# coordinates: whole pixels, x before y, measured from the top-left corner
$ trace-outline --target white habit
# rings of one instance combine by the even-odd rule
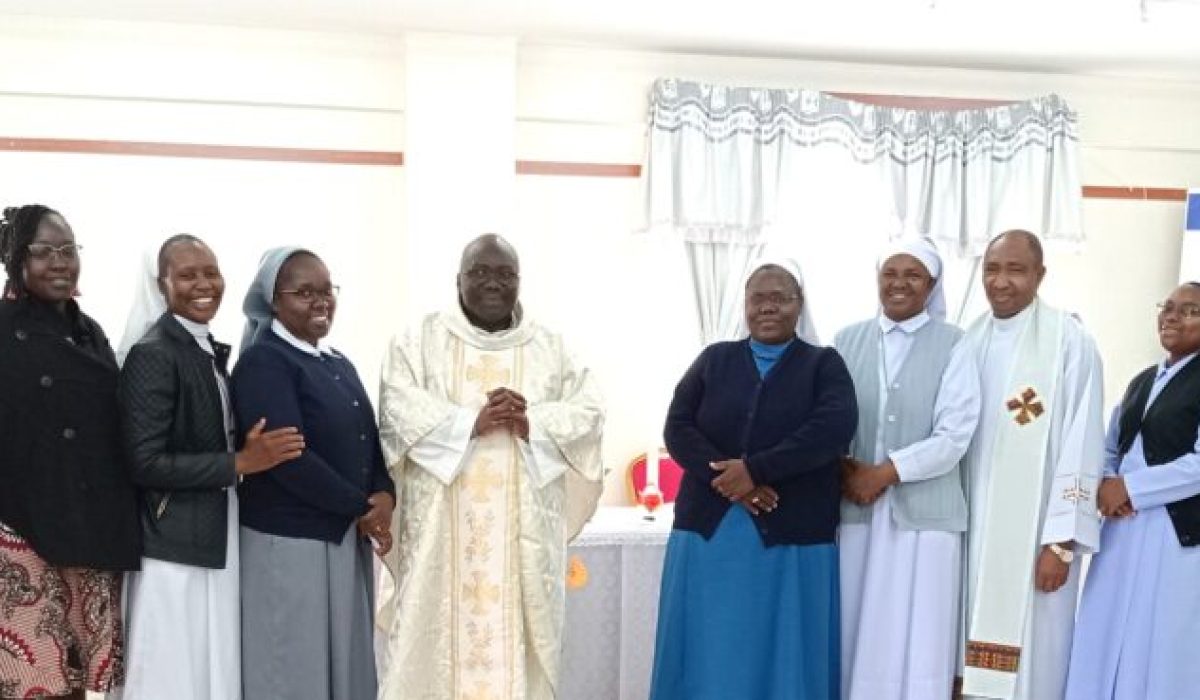
[[[970,517],[964,617],[967,676],[964,680],[964,696],[1028,700],[1050,700],[1063,697],[1070,651],[1080,572],[1079,555],[1096,548],[1100,532],[1094,499],[1103,455],[1102,368],[1095,344],[1075,318],[1037,300],[1011,319],[997,319],[988,314],[973,325],[967,336],[974,350],[982,375],[982,414],[966,463]],[[1077,556],[1065,585],[1051,594],[1035,589],[1035,560],[1043,545],[1074,540]],[[1007,498],[1028,499],[1033,506],[1024,514],[993,492],[1006,475],[1021,475],[1017,483],[1008,482]],[[1001,460],[996,455],[1015,449],[1043,450],[1041,461]],[[1045,430],[1044,448],[1020,444],[1024,430]],[[980,632],[983,627],[1015,629],[1017,637],[999,641]],[[991,586],[992,595],[979,595],[984,586]],[[1014,581],[995,588],[995,581]]]
[[[232,486],[225,489],[228,497],[225,568],[213,569],[142,557],[141,570],[126,575],[126,683],[108,695],[111,700],[239,700],[242,696],[241,675],[240,568],[237,490]],[[232,451],[234,426],[225,379],[214,369],[223,409],[228,445]],[[213,354],[206,326],[175,316],[206,352]]]
[[[601,488],[600,438],[604,414],[593,377],[564,351],[560,337],[517,314],[516,328],[491,334],[472,327],[457,305],[453,310],[428,316],[418,329],[392,342],[383,370],[380,425],[384,451],[397,485],[396,546],[388,564],[395,575],[395,591],[383,597],[379,620],[387,634],[386,666],[381,679],[380,700],[551,700],[557,693],[565,599],[566,543],[593,511]],[[531,431],[528,443],[503,430],[472,440],[472,426],[489,390],[508,386],[526,397]]]
[[[875,503],[868,523],[843,524],[839,530],[842,620],[842,697],[854,700],[920,700],[949,697],[956,669],[958,633],[958,600],[960,595],[962,533],[948,531],[899,529],[892,516],[892,489],[887,489]],[[955,467],[968,449],[979,416],[979,378],[973,355],[965,343],[958,343],[942,377],[934,409],[934,430],[927,438],[889,453],[884,450],[884,429],[877,432],[874,461],[879,463],[890,457],[903,482],[921,481],[944,474]],[[873,406],[860,406],[860,410],[876,410],[882,426],[888,390],[908,357],[916,331],[929,322],[929,315],[924,312],[898,323],[879,315],[883,358],[878,402]]]
[[[1120,406],[1113,412],[1107,439],[1106,475],[1123,476],[1136,516],[1106,521],[1102,531],[1102,551],[1092,558],[1080,609],[1066,697],[1070,700],[1171,700],[1200,696],[1200,668],[1190,647],[1200,636],[1200,547],[1182,547],[1165,506],[1200,493],[1200,433],[1193,451],[1173,461],[1153,467],[1147,465],[1140,433],[1122,459],[1118,454]],[[1167,368],[1161,364],[1145,408],[1152,406],[1159,393],[1187,363],[1196,361],[1194,354]]]

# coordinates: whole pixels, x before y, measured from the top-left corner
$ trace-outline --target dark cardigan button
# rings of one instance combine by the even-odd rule
[[[48,375],[43,375],[39,381],[40,386],[44,388],[51,388],[53,385],[53,378]]]

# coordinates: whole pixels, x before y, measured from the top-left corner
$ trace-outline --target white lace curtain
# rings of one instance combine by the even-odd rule
[[[811,90],[740,88],[663,78],[654,84],[650,102],[649,144],[645,171],[647,227],[688,242],[703,342],[720,339],[739,326],[725,316],[741,313],[740,303],[728,301],[726,293],[740,294],[740,266],[696,265],[696,260],[744,260],[747,248],[778,247],[800,256],[808,282],[828,305],[838,298],[859,307],[873,303],[873,256],[888,239],[912,231],[932,235],[950,263],[947,281],[953,313],[971,307],[972,269],[989,238],[1006,229],[1026,228],[1048,239],[1082,243],[1076,115],[1061,97],[1052,95],[997,107],[956,111],[927,111],[867,105]],[[873,305],[856,313],[819,310],[820,317],[835,323],[865,316]],[[820,330],[827,337],[836,327]]]

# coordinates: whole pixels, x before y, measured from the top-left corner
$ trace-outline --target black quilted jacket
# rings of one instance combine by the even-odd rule
[[[141,517],[145,557],[209,568],[224,568],[227,543],[228,497],[224,489],[237,483],[233,452],[228,451],[220,395],[213,362],[223,374],[230,347],[215,342],[216,359],[203,350],[185,328],[168,312],[162,316],[130,351],[122,368],[119,395],[122,425],[131,477],[141,490]]]

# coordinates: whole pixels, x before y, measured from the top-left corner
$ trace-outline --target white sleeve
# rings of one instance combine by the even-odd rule
[[[518,439],[517,441],[530,477],[538,489],[543,488],[554,481],[565,473],[570,466],[553,440],[549,438],[539,426],[531,421],[528,442]]]
[[[454,481],[466,463],[474,444],[471,435],[477,413],[461,407],[456,409],[432,430],[412,445],[408,452],[408,458],[434,476],[444,484],[449,485]]]
[[[1143,510],[1162,506],[1200,494],[1200,432],[1199,430],[1193,451],[1170,462],[1139,470],[1123,476],[1134,510]]]
[[[1059,392],[1063,405],[1062,424],[1053,476],[1046,494],[1045,516],[1040,544],[1075,541],[1077,551],[1098,550],[1101,519],[1097,512],[1096,494],[1105,464],[1105,441],[1103,411],[1103,381],[1102,364],[1094,342],[1081,328],[1068,328],[1063,357],[1064,371]]]
[[[951,471],[961,460],[968,449],[979,419],[981,398],[980,377],[972,350],[965,341],[960,341],[956,346],[941,380],[935,403],[932,432],[929,437],[893,451],[888,455],[895,466],[901,482],[912,482],[930,479]]]

